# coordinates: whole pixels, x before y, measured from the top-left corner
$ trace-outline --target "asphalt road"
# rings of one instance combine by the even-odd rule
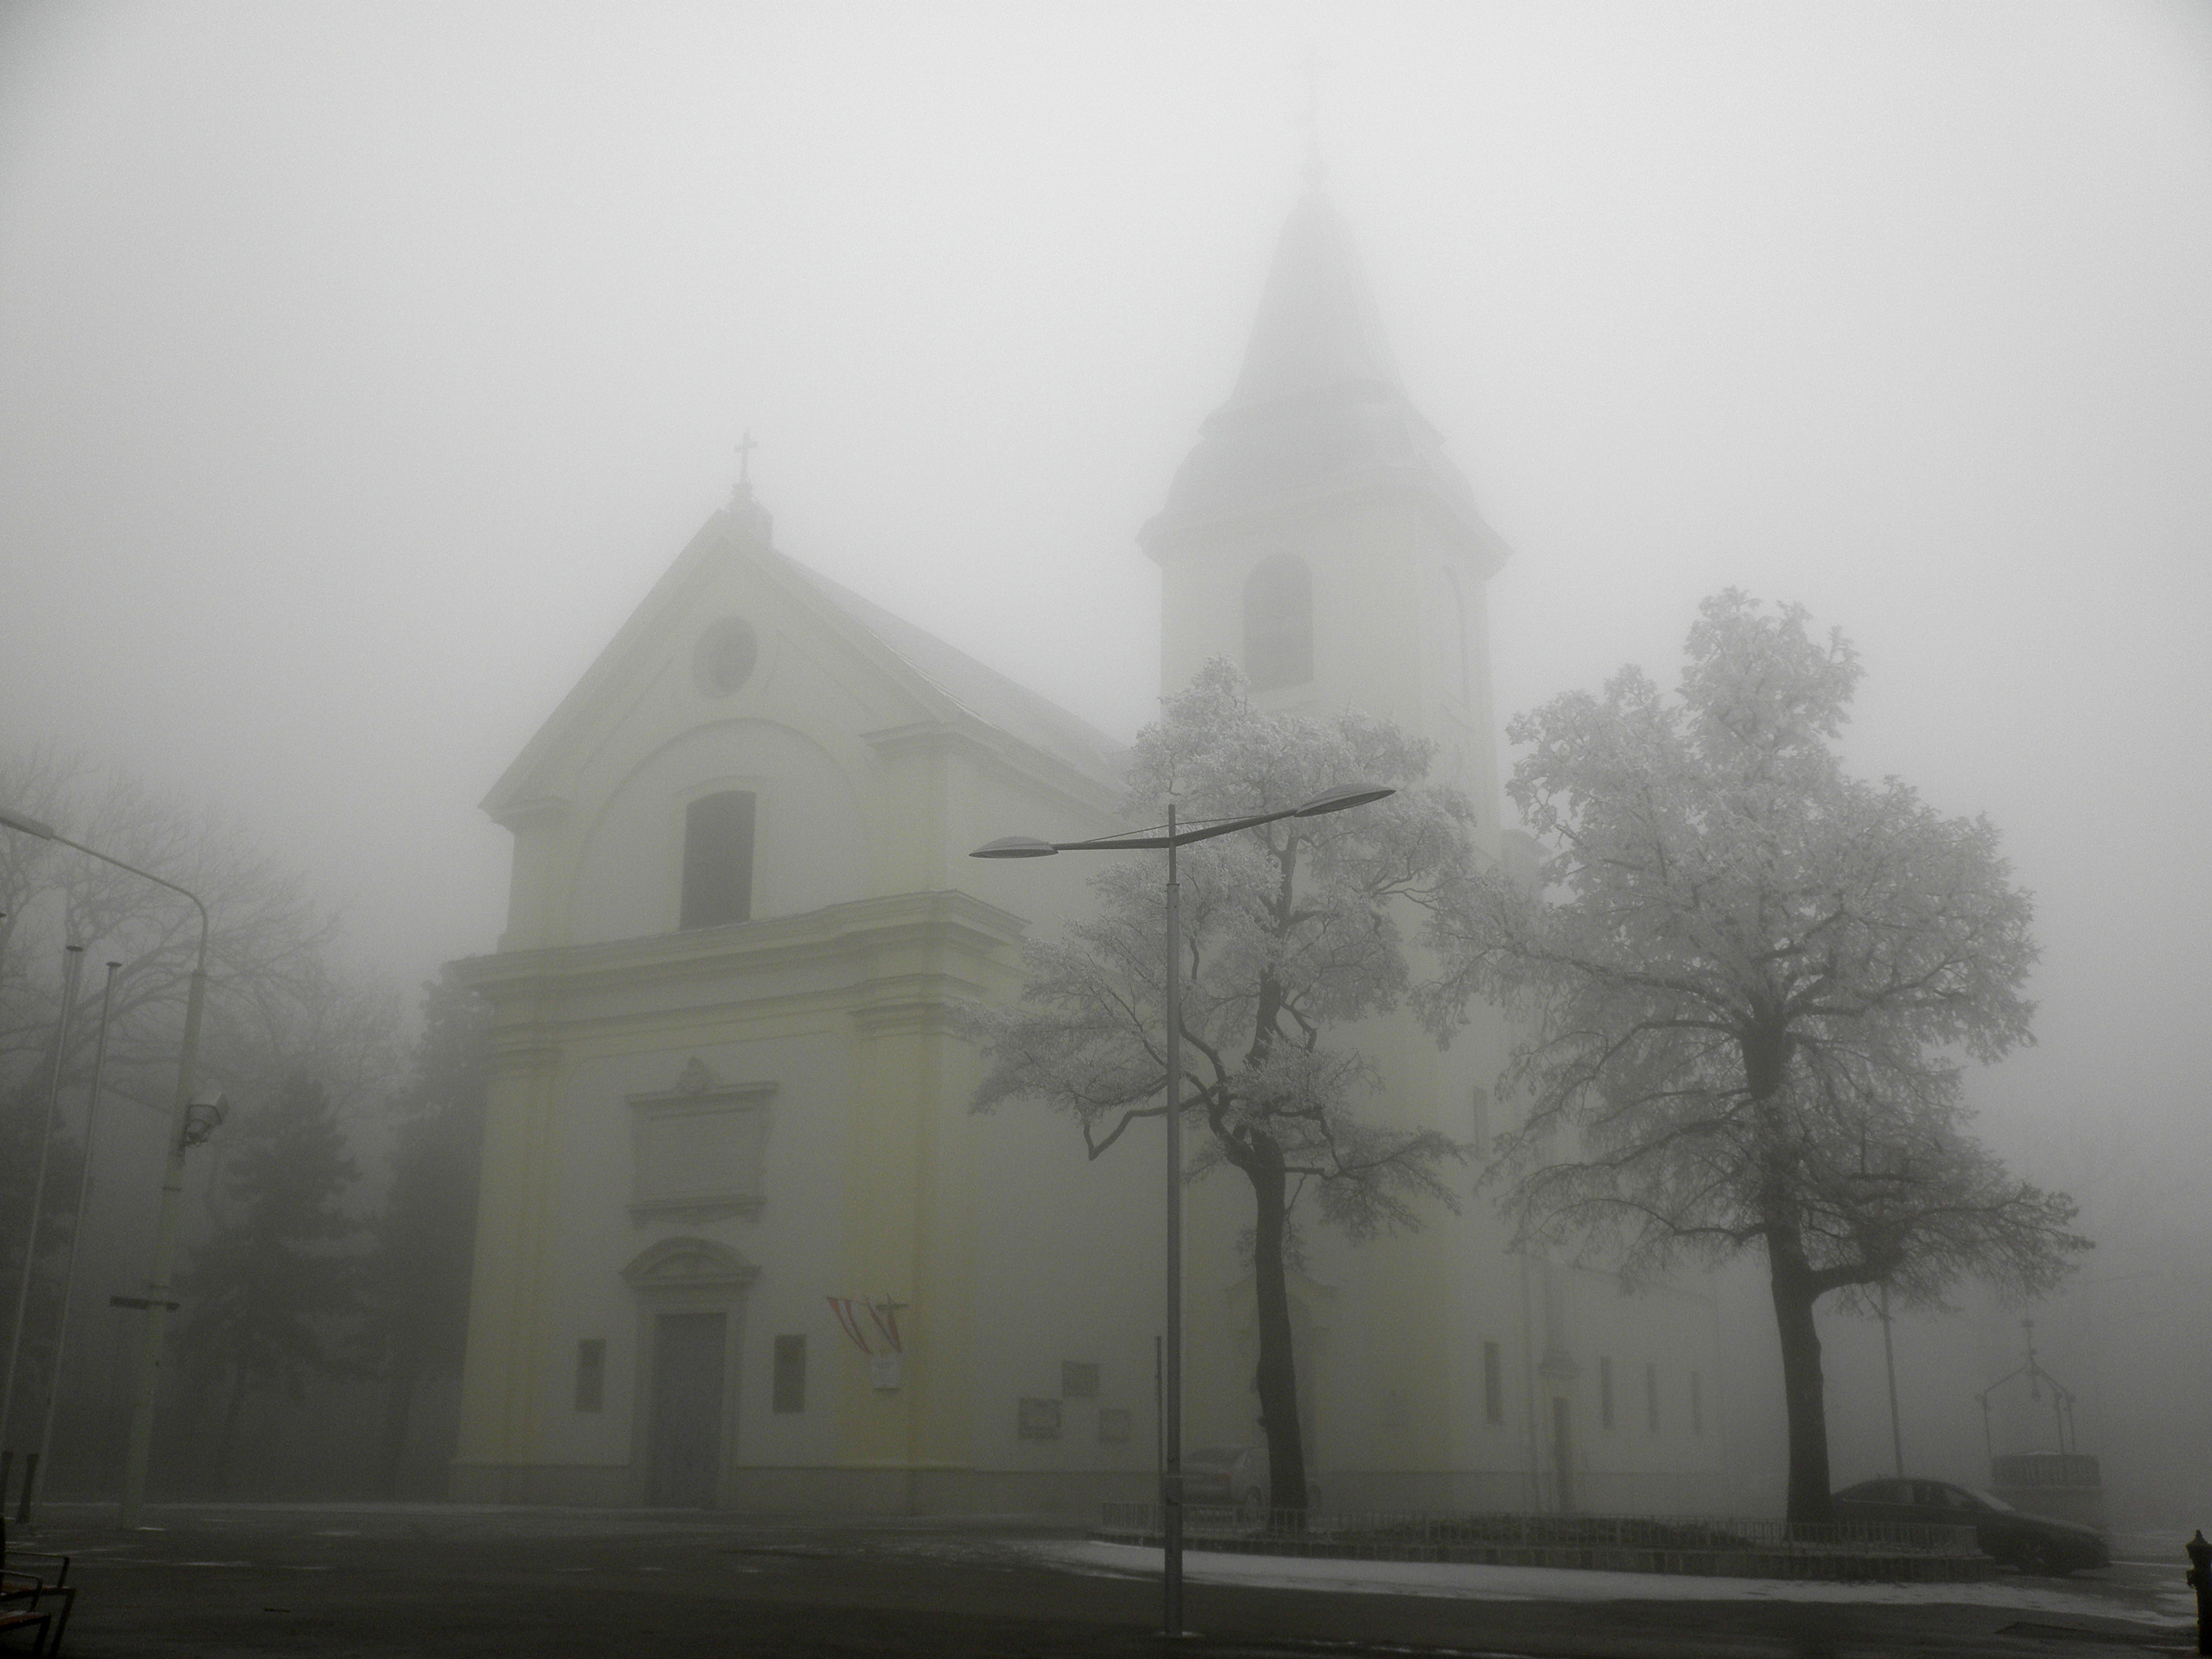
[[[155,1512],[162,1528],[127,1534],[100,1525],[96,1513],[57,1509],[40,1539],[15,1542],[72,1552],[81,1594],[64,1651],[78,1659],[229,1659],[234,1656],[962,1656],[998,1659],[1158,1655],[1158,1581],[1069,1571],[1040,1560],[1030,1545],[1073,1533],[1023,1522],[889,1522],[471,1510],[432,1506],[337,1510],[242,1507]],[[2177,1631],[2137,1622],[2174,1570],[2119,1567],[2068,1582],[2110,1602],[2110,1618],[1975,1605],[1650,1601],[1479,1601],[1192,1583],[1186,1621],[1200,1634],[1176,1650],[1231,1659],[1361,1659],[1364,1656],[1577,1656],[1583,1659],[1859,1659],[1859,1656],[1990,1656],[1992,1659],[2179,1652],[2194,1649]]]

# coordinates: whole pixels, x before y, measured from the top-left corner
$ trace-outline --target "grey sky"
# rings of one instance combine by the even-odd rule
[[[497,937],[506,845],[473,804],[726,492],[740,431],[760,435],[755,475],[787,550],[1120,733],[1133,732],[1156,695],[1158,581],[1133,542],[1201,418],[1228,391],[1271,240],[1296,188],[1301,59],[1319,57],[1332,193],[1360,238],[1407,380],[1517,556],[1491,594],[1498,704],[1510,711],[1636,659],[1668,678],[1698,598],[1724,583],[1803,601],[1866,655],[1854,761],[1996,822],[2040,906],[2044,1045],[1977,1090],[2046,1121],[2077,1104],[2182,1121],[2205,996],[2212,435],[2212,31],[2201,8],[2107,4],[1111,6],[13,5],[0,14],[0,737],[58,740],[222,808],[348,908],[363,956],[410,979]]]

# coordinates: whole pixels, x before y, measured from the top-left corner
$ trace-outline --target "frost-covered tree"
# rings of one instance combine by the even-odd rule
[[[2014,886],[1989,822],[1942,817],[1895,778],[1875,785],[1847,776],[1834,748],[1861,669],[1839,634],[1815,641],[1800,607],[1770,610],[1731,590],[1704,603],[1678,692],[1669,698],[1634,667],[1616,674],[1600,697],[1571,692],[1513,721],[1508,736],[1527,748],[1508,790],[1550,854],[1538,892],[1486,875],[1461,908],[1439,911],[1434,936],[1453,968],[1430,1006],[1445,1013],[1470,994],[1505,1000],[1522,1034],[1503,1084],[1528,1103],[1499,1166],[1526,1236],[1577,1236],[1620,1249],[1630,1268],[1659,1268],[1676,1256],[1763,1253],[1778,1327],[1789,1429],[1788,1515],[1795,1522],[1827,1518],[1830,1481],[1815,1303],[1833,1292],[1851,1304],[1879,1285],[1908,1302],[1929,1302],[1967,1273],[2035,1292],[2053,1285],[2086,1242],[2069,1233],[2073,1202],[2015,1180],[1969,1134],[1960,1060],[1990,1061],[2033,1038],[2022,986],[2035,957],[2028,895]]]
[[[1400,921],[1408,904],[1441,903],[1472,875],[1471,808],[1455,791],[1425,783],[1432,745],[1351,710],[1319,720],[1268,714],[1250,704],[1238,671],[1217,659],[1136,740],[1125,808],[1138,823],[1161,818],[1172,799],[1184,823],[1269,812],[1353,782],[1397,787],[1395,797],[1334,816],[1287,819],[1197,844],[1180,854],[1183,1113],[1200,1128],[1191,1176],[1226,1167],[1243,1177],[1252,1195],[1251,1256],[1260,1340],[1256,1383],[1276,1504],[1301,1511],[1307,1498],[1285,1273],[1301,1201],[1353,1238],[1418,1224],[1420,1202],[1454,1203],[1437,1171],[1462,1149],[1436,1131],[1382,1127],[1361,1110],[1382,1084],[1376,1066],[1343,1039],[1354,1023],[1396,1010],[1415,986]],[[1020,1003],[975,1016],[990,1060],[977,1107],[1039,1099],[1075,1118],[1091,1158],[1104,1154],[1138,1120],[1164,1115],[1164,892],[1158,854],[1110,865],[1092,880],[1097,909],[1057,939],[1029,943]]]

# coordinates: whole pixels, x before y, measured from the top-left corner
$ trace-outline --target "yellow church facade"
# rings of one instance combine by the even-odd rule
[[[1016,994],[1020,941],[1081,911],[1089,870],[972,860],[969,850],[1006,833],[1072,840],[1117,830],[1119,745],[1063,710],[786,556],[745,489],[703,528],[489,795],[485,807],[515,838],[509,924],[495,953],[460,965],[494,1010],[495,1061],[453,1495],[479,1500],[919,1511],[1060,1510],[1153,1492],[1164,1205],[1156,1141],[1088,1162],[1073,1127],[1042,1109],[969,1110],[981,1064],[958,1028],[962,1006]],[[1285,228],[1236,392],[1207,423],[1142,541],[1163,571],[1163,682],[1174,690],[1214,654],[1243,663],[1263,705],[1290,711],[1357,704],[1436,740],[1439,771],[1474,798],[1490,857],[1526,856],[1500,830],[1484,586],[1507,554],[1403,388],[1342,223],[1310,193]],[[1607,1274],[1515,1253],[1486,1199],[1354,1249],[1317,1231],[1294,1287],[1300,1395],[1315,1480],[1328,1507],[1711,1510],[1719,1489],[1725,1405],[1710,1297],[1678,1288],[1625,1297]],[[1251,1279],[1237,1257],[1241,1188],[1219,1179],[1190,1190],[1186,1443],[1256,1444]],[[1358,1034],[1387,1080],[1378,1110],[1474,1145],[1501,1127],[1490,1098],[1504,1033],[1481,1016],[1444,1051],[1405,1021]]]

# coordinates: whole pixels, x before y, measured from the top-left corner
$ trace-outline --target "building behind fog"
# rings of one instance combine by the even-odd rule
[[[1013,995],[1024,933],[1054,929],[1087,903],[1086,868],[971,861],[970,848],[1009,832],[1069,840],[1116,830],[1118,745],[1075,717],[775,550],[769,516],[746,489],[708,522],[490,793],[486,809],[515,836],[510,921],[497,953],[462,965],[495,1010],[496,1050],[454,1496],[517,1501],[945,1510],[1053,1508],[1152,1494],[1162,1219],[1158,1142],[1139,1138],[1092,1164],[1071,1123],[1042,1109],[969,1113],[981,1060],[954,1028],[961,1003]],[[1437,740],[1439,771],[1474,799],[1486,852],[1502,855],[1484,586],[1507,554],[1404,387],[1340,220],[1310,191],[1285,226],[1236,390],[1202,431],[1141,540],[1162,570],[1164,688],[1180,689],[1211,655],[1239,660],[1266,708],[1323,710],[1352,702]],[[1711,1299],[1676,1288],[1625,1297],[1607,1276],[1514,1255],[1486,1201],[1355,1249],[1316,1228],[1305,1270],[1292,1276],[1300,1395],[1314,1476],[1329,1505],[1689,1510],[1715,1505],[1723,1409]],[[1187,1444],[1259,1443],[1251,1281],[1237,1250],[1249,1194],[1222,1179],[1191,1191]],[[1487,1135],[1503,1033],[1485,1016],[1444,1052],[1403,1019],[1358,1034],[1388,1081],[1378,1110],[1469,1141]]]

